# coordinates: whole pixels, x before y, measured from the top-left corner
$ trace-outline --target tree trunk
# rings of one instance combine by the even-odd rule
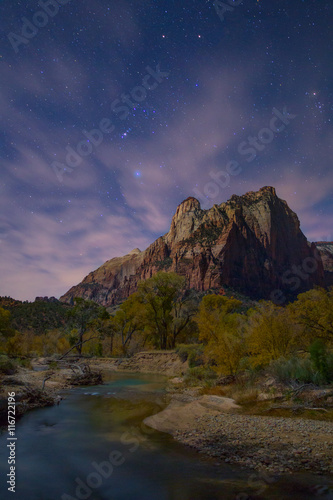
[[[79,335],[79,341],[76,347],[78,352],[80,358],[82,355],[82,350],[83,338],[84,332],[81,332]]]

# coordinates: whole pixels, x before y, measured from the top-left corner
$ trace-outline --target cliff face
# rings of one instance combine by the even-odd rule
[[[105,306],[113,305],[127,297],[136,290],[137,284],[141,279],[147,279],[160,270],[176,272],[187,277],[189,287],[202,291],[227,285],[254,297],[268,298],[274,289],[298,293],[310,288],[315,284],[324,286],[324,272],[322,262],[316,253],[316,245],[308,243],[301,230],[297,216],[288,206],[286,202],[277,197],[275,189],[271,187],[265,187],[256,192],[250,192],[242,196],[233,195],[226,203],[215,205],[210,210],[202,210],[199,201],[191,197],[187,199],[179,205],[172,220],[169,232],[158,239],[143,252],[136,249],[124,257],[112,259],[90,274],[78,285],[70,289],[60,300],[71,303],[74,297],[78,296],[93,300]],[[303,271],[296,290],[291,290],[292,277],[298,270]],[[309,272],[304,272],[304,262],[310,269],[310,262],[316,263]]]
[[[322,260],[324,269],[325,281],[326,286],[333,286],[333,242],[317,242],[315,243],[317,250],[318,250]]]

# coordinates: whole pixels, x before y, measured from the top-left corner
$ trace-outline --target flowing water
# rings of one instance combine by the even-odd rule
[[[5,478],[9,467],[7,463],[7,433],[0,435],[0,499],[11,498],[17,500],[200,500],[257,499],[295,499],[332,498],[327,491],[327,479],[316,476],[302,476],[280,477],[264,476],[205,457],[174,441],[169,435],[151,430],[142,423],[144,418],[160,410],[164,405],[164,378],[150,375],[126,375],[117,373],[110,375],[110,380],[103,386],[75,389],[67,392],[64,400],[57,406],[28,412],[17,424],[17,445],[16,494],[8,492]]]

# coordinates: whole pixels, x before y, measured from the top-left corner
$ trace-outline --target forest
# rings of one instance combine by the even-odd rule
[[[200,293],[187,289],[185,278],[174,273],[159,272],[150,279],[140,282],[137,291],[121,304],[109,310],[91,301],[76,297],[73,307],[55,300],[49,301],[22,302],[6,297],[0,298],[0,371],[12,360],[27,366],[33,357],[53,357],[57,361],[68,354],[87,357],[129,357],[142,350],[176,350],[181,358],[189,362],[188,380],[208,382],[220,376],[236,377],[244,373],[256,373],[267,370],[282,381],[292,380],[319,385],[333,382],[333,290],[318,288],[300,294],[295,301],[283,307],[266,300],[255,302],[223,290]]]

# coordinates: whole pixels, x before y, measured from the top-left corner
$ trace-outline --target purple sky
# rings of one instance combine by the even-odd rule
[[[0,94],[2,169],[0,184],[0,247],[2,252],[0,294],[31,301],[38,295],[60,295],[94,269],[113,257],[123,255],[136,247],[143,249],[168,230],[177,205],[197,190],[203,194],[212,180],[210,174],[224,172],[229,161],[238,161],[241,173],[230,177],[229,185],[206,197],[204,208],[270,184],[299,216],[302,230],[310,241],[332,240],[332,86],[330,19],[333,10],[331,4],[283,0],[276,5],[248,0],[227,12],[223,21],[211,2],[196,1],[185,7],[178,2],[129,0],[109,2],[103,0],[77,3],[72,0],[59,8],[59,12],[26,43],[20,43],[17,54],[7,37],[9,33],[22,34],[23,16],[30,20],[40,8],[37,1],[2,3],[0,25],[2,33]],[[66,147],[76,148],[83,139],[93,152],[80,160],[80,164],[57,177],[51,162],[65,163]],[[111,119],[114,128],[99,145],[88,144],[83,132],[98,128],[102,119]],[[284,106],[295,117],[280,131],[267,136],[275,107],[282,112]],[[239,148],[257,135],[269,139],[251,162],[249,154],[241,154]],[[124,94],[136,105],[130,109],[124,119],[112,109],[112,103]],[[143,80],[158,66],[169,75],[158,80],[148,79],[150,87],[139,103]]]

